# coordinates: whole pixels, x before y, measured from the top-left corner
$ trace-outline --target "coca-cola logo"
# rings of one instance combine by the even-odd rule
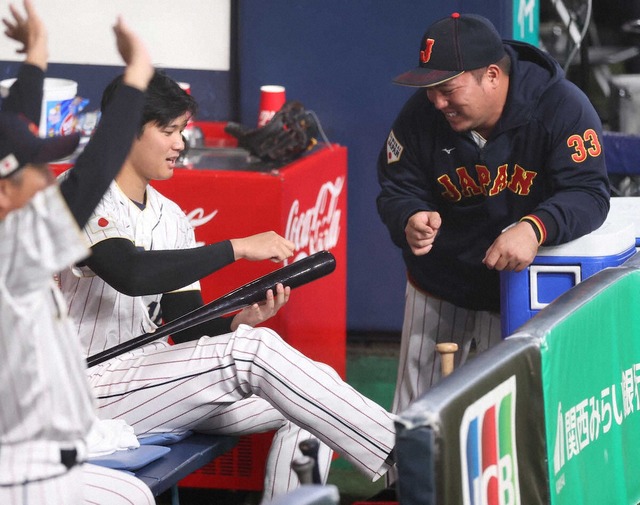
[[[194,229],[198,227],[206,224],[212,220],[217,214],[219,210],[215,210],[210,213],[205,215],[205,212],[203,208],[196,208],[187,214],[187,219]],[[197,244],[199,246],[207,244],[206,242],[198,241]]]
[[[285,233],[285,237],[294,243],[296,254],[292,262],[322,250],[329,250],[337,246],[340,234],[340,225],[341,211],[338,207],[339,199],[344,186],[345,177],[337,177],[335,181],[328,181],[320,187],[314,205],[306,209],[301,209],[300,201],[297,199],[292,202],[288,215]]]
[[[341,211],[338,207],[340,196],[344,187],[345,178],[341,176],[332,181],[326,181],[319,189],[315,202],[310,208],[302,209],[299,199],[293,200],[288,215],[284,237],[295,244],[295,256],[284,264],[292,262],[323,250],[330,250],[337,246],[341,231],[340,227]],[[210,222],[217,215],[218,209],[206,215],[203,208],[196,208],[187,214],[187,218],[194,229]],[[199,246],[206,242],[198,242]]]

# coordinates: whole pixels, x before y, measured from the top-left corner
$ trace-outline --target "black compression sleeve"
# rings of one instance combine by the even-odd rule
[[[115,289],[130,296],[138,296],[170,292],[186,286],[233,262],[234,256],[232,245],[228,240],[210,245],[188,249],[174,250],[147,251],[136,248],[131,241],[121,238],[115,238],[102,241],[92,247],[92,254],[84,263]]]
[[[2,112],[22,113],[34,124],[39,125],[40,119],[43,94],[44,71],[37,66],[25,63],[20,66],[16,80],[10,89],[9,96],[2,101]]]
[[[203,302],[200,291],[191,290],[164,294],[161,300],[162,317],[165,323],[169,322],[202,306]],[[171,335],[172,339],[176,344],[192,340],[196,340],[204,335],[213,336],[230,332],[232,317],[220,317]]]
[[[128,154],[138,129],[144,96],[142,91],[122,84],[117,90],[113,99],[102,115],[97,129],[72,168],[60,182],[61,191],[78,225],[82,228],[99,202],[111,182],[121,168]]]

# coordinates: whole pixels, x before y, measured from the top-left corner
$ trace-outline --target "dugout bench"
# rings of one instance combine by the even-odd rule
[[[238,438],[232,436],[195,434],[191,433],[185,437],[165,445],[148,444],[143,440],[140,448],[124,451],[118,451],[114,454],[100,458],[91,458],[90,463],[99,464],[131,473],[148,485],[154,497],[157,497],[166,491],[171,490],[171,505],[179,505],[179,482],[186,477],[236,446]],[[339,491],[335,485],[303,485],[282,496],[273,499],[267,505],[339,505]],[[144,464],[147,458],[154,459],[150,463]],[[155,442],[157,438],[153,437],[149,440]]]
[[[237,437],[213,435],[193,434],[178,442],[167,447],[171,449],[165,455],[134,472],[136,476],[148,485],[155,497],[170,489],[172,490],[172,505],[178,505],[179,501],[178,494],[178,484],[180,480],[209,463],[217,457],[232,449],[237,443]]]
[[[187,476],[206,465],[218,457],[232,449],[237,443],[237,437],[218,435],[209,435],[190,433],[186,437],[174,439],[167,438],[163,441],[158,438],[151,438],[146,441],[142,440],[140,448],[117,452],[111,455],[89,459],[90,463],[129,472],[147,484],[155,498],[171,488],[172,500],[172,505],[179,505],[178,483]]]

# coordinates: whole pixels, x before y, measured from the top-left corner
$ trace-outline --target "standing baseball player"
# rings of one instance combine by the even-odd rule
[[[160,341],[131,351],[88,369],[90,381],[98,397],[100,417],[125,419],[139,434],[193,431],[237,435],[276,430],[266,467],[264,500],[284,493],[298,485],[298,479],[290,464],[300,454],[298,443],[310,437],[306,429],[349,460],[366,475],[374,479],[386,472],[395,439],[392,415],[348,386],[329,366],[313,362],[284,342],[273,330],[253,327],[275,314],[288,301],[290,289],[279,284],[275,292],[267,290],[265,303],[254,304],[230,318],[210,322],[172,336],[176,346]],[[238,259],[283,261],[293,255],[294,244],[272,231],[197,248],[192,227],[179,207],[148,184],[151,180],[170,179],[178,156],[184,148],[182,132],[196,108],[193,99],[163,73],[156,72],[148,87],[138,138],[116,179],[97,208],[84,230],[94,252],[84,263],[61,273],[61,284],[87,357],[157,328],[161,317],[166,323],[202,305],[199,279]],[[318,459],[322,476],[326,478],[331,452],[325,446]],[[108,106],[120,85],[117,79],[104,91],[103,106]]]
[[[566,79],[560,66],[544,52],[523,42],[503,41],[490,21],[480,16],[454,14],[429,26],[420,43],[417,67],[395,78],[394,83],[420,88],[409,99],[395,120],[380,154],[377,169],[381,190],[377,199],[378,210],[394,244],[400,248],[407,270],[406,300],[398,376],[393,411],[400,412],[438,380],[441,369],[434,348],[438,342],[456,342],[461,350],[455,364],[464,364],[473,345],[480,352],[501,340],[499,270],[521,271],[533,261],[540,245],[557,245],[589,233],[603,223],[609,210],[609,186],[601,144],[602,128],[598,115],[583,92]]]
[[[120,53],[127,64],[124,86],[105,115],[101,127],[78,160],[75,176],[58,187],[47,165],[50,161],[71,155],[78,145],[78,135],[42,139],[37,136],[48,51],[46,29],[29,0],[24,0],[25,17],[12,5],[13,19],[3,19],[7,36],[21,43],[26,57],[0,113],[0,398],[2,405],[0,416],[0,503],[15,505],[50,505],[91,503],[151,505],[154,501],[149,488],[135,477],[113,470],[83,463],[87,452],[86,437],[96,418],[92,394],[86,378],[85,367],[73,329],[66,315],[66,306],[53,277],[60,269],[85,257],[88,252],[80,231],[128,152],[140,114],[143,92],[152,73],[150,59],[136,36],[119,20],[114,28]],[[110,157],[96,156],[108,150]]]

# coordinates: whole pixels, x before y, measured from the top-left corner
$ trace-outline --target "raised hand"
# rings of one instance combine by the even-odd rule
[[[25,62],[35,65],[46,71],[48,60],[48,34],[45,24],[37,13],[31,1],[32,0],[24,0],[25,18],[12,3],[9,7],[13,19],[3,17],[2,21],[5,26],[5,35],[10,38],[22,44],[15,52],[26,55]]]
[[[149,53],[145,45],[137,34],[131,30],[121,17],[119,16],[116,23],[113,28],[116,38],[117,49],[126,65],[123,80],[128,85],[144,90],[147,86],[149,81],[153,75],[154,70]]]

